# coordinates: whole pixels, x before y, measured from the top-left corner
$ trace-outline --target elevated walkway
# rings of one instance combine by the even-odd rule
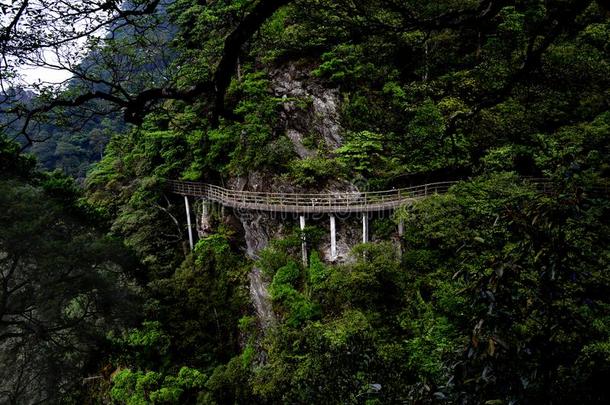
[[[300,229],[304,229],[307,214],[328,214],[330,219],[331,260],[335,260],[337,256],[336,231],[336,215],[343,213],[359,213],[362,218],[362,243],[369,241],[369,218],[371,213],[390,211],[436,194],[443,194],[458,181],[447,181],[430,183],[406,188],[368,192],[295,193],[259,192],[233,190],[205,183],[174,180],[168,180],[166,184],[169,192],[184,196],[188,227],[190,245],[193,249],[193,237],[189,197],[204,199],[204,212],[208,201],[240,211],[261,211],[273,213],[293,213],[299,215]],[[552,184],[549,179],[528,178],[524,179],[535,186],[537,190],[544,193],[552,190]],[[307,255],[306,240],[302,241],[303,264],[307,265]],[[401,221],[398,225],[398,232],[401,236],[405,227]],[[598,190],[608,194],[608,184]]]
[[[178,195],[197,197],[236,209],[304,214],[321,213],[362,213],[386,211],[393,210],[410,202],[428,197],[435,194],[443,194],[458,181],[437,182],[411,187],[384,191],[366,192],[301,193],[278,193],[243,191],[232,190],[204,183],[170,180],[167,184],[170,191]]]

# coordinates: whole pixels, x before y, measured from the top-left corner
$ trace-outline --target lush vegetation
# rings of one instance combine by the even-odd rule
[[[87,171],[83,189],[63,173],[38,171],[34,158],[21,154],[16,143],[0,138],[0,378],[0,402],[35,402],[157,404],[337,403],[594,404],[610,402],[610,232],[608,186],[610,171],[610,21],[603,4],[592,1],[280,1],[272,11],[264,7],[269,1],[215,1],[175,0],[162,7],[171,24],[172,45],[166,74],[155,77],[132,37],[151,47],[154,31],[128,30],[114,48],[95,47],[92,55],[108,55],[86,70],[93,82],[111,81],[121,66],[136,76],[119,75],[124,92],[145,90],[163,78],[172,85],[153,102],[144,100],[142,112],[127,102],[122,108],[141,121],[127,128],[106,103],[110,118],[31,148],[45,162],[81,179]],[[252,252],[249,228],[266,224],[231,212],[213,212],[211,228],[200,234],[194,250],[188,249],[182,199],[165,191],[164,180],[177,178],[235,185],[249,181],[269,190],[329,190],[349,184],[383,190],[434,180],[460,179],[447,194],[431,197],[396,211],[391,218],[374,219],[375,242],[353,246],[348,261],[333,264],[324,262],[322,221],[300,233],[289,220],[261,251]],[[252,304],[252,285],[257,273],[266,282],[274,320],[264,323]],[[237,47],[236,66],[225,66],[230,42],[237,31],[248,37]],[[553,190],[543,194],[523,178],[531,176],[548,178]],[[205,87],[212,80],[216,90],[187,97],[172,95]],[[308,264],[301,262],[301,238],[311,247]],[[399,238],[394,227],[402,221],[405,233]],[[261,18],[255,31],[248,25]]]

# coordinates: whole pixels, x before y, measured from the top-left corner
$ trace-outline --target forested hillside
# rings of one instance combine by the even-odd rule
[[[610,134],[610,8],[604,1],[580,0],[379,0],[375,1],[321,0],[140,0],[126,4],[92,0],[65,13],[90,13],[92,26],[106,18],[110,33],[87,44],[89,58],[73,66],[74,80],[67,89],[42,89],[36,99],[3,110],[8,123],[0,140],[0,403],[209,404],[607,404],[610,400]],[[370,216],[370,239],[362,244],[361,214],[338,215],[338,257],[331,256],[328,216],[307,215],[307,226],[301,231],[298,217],[204,204],[190,197],[195,246],[190,250],[184,198],[169,191],[166,180],[201,181],[234,190],[285,193],[335,193],[389,190],[438,181],[456,181],[447,193],[429,196]],[[0,51],[19,60],[49,38],[20,34],[18,22],[0,31]],[[44,172],[20,145],[56,166],[65,172]],[[45,144],[45,131],[62,126],[62,135]],[[57,43],[68,42],[71,34],[58,23]],[[23,15],[44,21],[44,12],[28,14],[28,2],[23,2]],[[545,178],[544,191],[527,179]],[[21,2],[13,2],[15,21],[19,21]],[[17,71],[0,65],[6,80]],[[301,242],[306,241],[308,255],[303,263]]]
[[[176,50],[167,46],[176,34],[176,28],[170,23],[166,8],[167,3],[163,1],[156,6],[155,15],[149,18],[145,28],[126,23],[122,20],[110,21],[107,30],[100,34],[101,38],[93,37],[83,51],[84,58],[69,57],[70,51],[57,53],[57,60],[50,63],[36,59],[32,61],[32,66],[42,66],[52,70],[62,70],[72,75],[61,84],[61,93],[68,95],[80,94],[84,91],[105,92],[120,83],[127,89],[135,89],[143,83],[156,83],[161,75],[165,75],[170,58],[175,55]],[[26,151],[36,156],[39,166],[48,171],[59,170],[82,183],[91,167],[103,157],[105,148],[113,134],[118,135],[130,130],[116,109],[106,100],[99,100],[95,106],[67,105],[60,109],[53,109],[48,117],[36,123],[35,138],[40,141],[29,145],[27,137],[17,136],[18,141],[26,146]],[[42,78],[26,87],[13,87],[5,94],[0,105],[35,109],[45,105],[55,90]],[[7,114],[0,121],[0,125],[6,122],[10,132],[18,134],[22,129],[24,117],[14,122],[15,114]],[[132,2],[124,1],[121,7],[128,9],[134,6]],[[39,98],[33,97],[38,92]]]

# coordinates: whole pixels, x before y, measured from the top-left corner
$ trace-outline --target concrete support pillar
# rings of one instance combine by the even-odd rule
[[[400,218],[398,225],[398,230],[399,238],[397,242],[397,246],[398,250],[397,249],[398,258],[402,258],[402,252],[403,254],[402,247],[402,238],[404,234],[404,220]]]
[[[302,255],[303,265],[306,266],[308,265],[307,250],[306,239],[304,233],[302,236]],[[304,215],[300,215],[300,227],[301,231],[304,231],[305,227],[305,217]]]
[[[202,199],[202,215],[204,218],[208,218],[210,214],[210,210],[209,203],[206,199]]]
[[[369,241],[369,225],[368,212],[367,214],[366,212],[362,214],[362,229],[363,243],[368,243]]]
[[[189,244],[192,251],[194,247],[193,235],[193,232],[191,220],[190,207],[189,203],[188,196],[184,196],[187,221],[189,240]]]
[[[212,231],[212,223],[213,225],[212,214],[213,206],[211,201],[202,198],[201,203],[202,208],[201,213],[201,218],[197,227],[197,231],[199,239],[209,236]]]
[[[336,220],[335,216],[331,213],[330,218],[331,248],[331,260],[335,260],[337,258],[337,254],[336,233]]]

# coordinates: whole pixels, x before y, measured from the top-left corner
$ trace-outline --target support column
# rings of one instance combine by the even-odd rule
[[[210,212],[209,205],[208,201],[206,199],[202,199],[202,215],[205,219],[206,218],[208,217]]]
[[[189,203],[188,196],[184,195],[185,202],[186,214],[187,218],[187,222],[189,239],[189,244],[192,251],[194,247],[193,237],[193,233],[191,220],[190,207]]]
[[[403,249],[402,242],[402,238],[404,234],[404,220],[400,218],[398,225],[398,233],[399,237],[397,243],[397,248],[398,259],[402,258],[402,252],[403,254],[402,247]]]
[[[213,225],[212,216],[212,210],[213,206],[211,201],[207,200],[205,199],[201,199],[202,209],[201,215],[201,219],[197,228],[199,239],[203,238],[209,235],[212,231],[212,223]]]
[[[303,233],[302,238],[302,258],[304,266],[307,267],[308,263],[307,256],[307,248],[305,235]],[[305,217],[304,215],[300,215],[300,227],[301,231],[304,231],[305,227]]]
[[[369,227],[368,212],[367,214],[366,212],[362,214],[362,229],[363,243],[368,243],[369,241]]]
[[[336,235],[336,219],[334,215],[330,213],[330,218],[331,248],[331,260],[335,260],[337,257]]]

